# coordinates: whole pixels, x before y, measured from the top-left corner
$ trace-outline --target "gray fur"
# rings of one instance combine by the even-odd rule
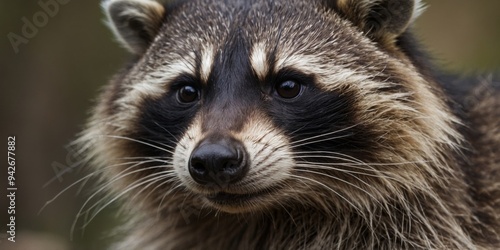
[[[405,1],[388,12],[397,14],[382,21],[382,25],[374,31],[365,21],[373,2],[390,5],[395,1],[339,1],[263,0],[241,1],[193,0],[174,5],[164,4],[166,12],[161,29],[149,43],[141,43],[132,50],[142,56],[131,67],[116,76],[101,96],[87,129],[80,140],[103,180],[103,185],[112,197],[119,198],[130,219],[125,228],[126,236],[113,247],[117,249],[500,249],[500,130],[499,95],[488,79],[480,84],[471,81],[472,91],[458,94],[447,90],[454,89],[435,75],[431,66],[412,45],[408,28],[418,12],[420,1]],[[131,149],[130,143],[139,128],[138,122],[146,101],[160,99],[168,92],[169,82],[181,73],[204,75],[195,63],[207,59],[211,66],[230,44],[235,35],[246,38],[249,55],[255,47],[261,48],[266,66],[253,66],[263,74],[289,64],[315,77],[324,91],[336,91],[353,96],[352,115],[373,137],[371,151],[349,156],[340,171],[325,171],[320,175],[297,171],[302,166],[312,167],[311,163],[294,155],[290,148],[293,140],[257,109],[249,115],[238,132],[230,131],[249,143],[260,142],[280,161],[290,161],[266,175],[257,173],[251,182],[254,188],[272,183],[276,189],[274,193],[243,208],[218,207],[204,199],[203,190],[191,182],[183,169],[191,147],[204,134],[199,128],[205,116],[197,115],[173,148],[165,147],[165,151],[173,151],[172,160],[165,161],[165,182],[144,182],[148,177],[126,173],[142,171],[147,165],[127,163],[125,159],[143,156]],[[135,34],[119,31],[129,44]],[[143,20],[148,27],[156,24]],[[145,2],[129,0],[120,2]]]

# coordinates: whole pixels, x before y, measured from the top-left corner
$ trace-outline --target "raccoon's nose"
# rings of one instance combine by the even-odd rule
[[[214,142],[209,139],[204,139],[194,150],[191,155],[189,163],[189,170],[190,174],[195,181],[201,184],[213,184],[221,186],[236,182],[244,177],[248,169],[247,158],[248,158],[244,147],[241,142],[235,140],[224,139]]]

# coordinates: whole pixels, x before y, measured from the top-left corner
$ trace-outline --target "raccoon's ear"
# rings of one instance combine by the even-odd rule
[[[161,26],[165,11],[164,7],[158,2],[150,0],[103,0],[102,5],[108,20],[108,24],[121,44],[132,53],[136,54],[140,54],[144,53],[157,34]]]
[[[330,0],[333,4],[334,8],[343,16],[351,21],[369,36],[374,39],[392,40],[402,34],[415,19],[420,15],[424,8],[422,2],[419,0]]]

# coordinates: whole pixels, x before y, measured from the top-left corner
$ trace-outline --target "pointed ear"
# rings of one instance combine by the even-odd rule
[[[106,0],[101,4],[107,16],[109,28],[111,28],[119,42],[127,49],[134,54],[143,54],[149,46],[160,29],[165,12],[164,7],[158,2],[150,0]]]
[[[373,39],[387,41],[393,40],[403,33],[423,11],[423,5],[420,0],[330,0],[334,2],[333,6],[340,14],[352,22]]]

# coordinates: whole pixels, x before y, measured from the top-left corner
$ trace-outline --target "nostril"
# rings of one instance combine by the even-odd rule
[[[223,164],[222,172],[224,172],[230,174],[238,172],[239,170],[242,166],[241,166],[244,159],[241,156],[240,150],[236,150],[236,154],[235,154],[225,162]]]
[[[205,174],[206,170],[207,171],[205,166],[204,163],[198,160],[199,161],[195,161],[191,163],[192,165],[192,169],[197,172],[201,174]]]
[[[225,172],[230,174],[236,172],[239,166],[238,167],[239,163],[235,160],[231,160],[231,161],[226,162],[223,166],[222,172]]]

